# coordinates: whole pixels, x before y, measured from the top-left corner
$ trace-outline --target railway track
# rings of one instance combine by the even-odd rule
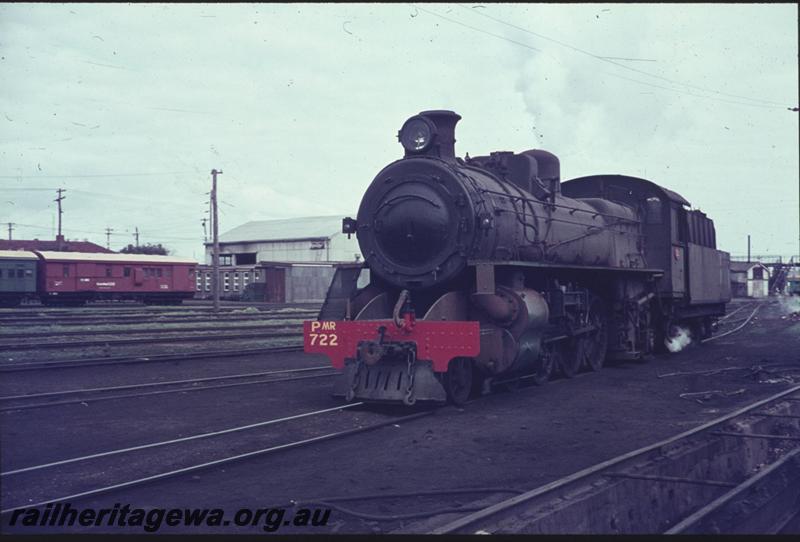
[[[189,336],[185,335],[174,337],[151,337],[124,339],[106,339],[73,341],[20,343],[0,344],[0,352],[7,351],[32,351],[48,349],[59,349],[97,347],[109,347],[129,345],[202,342],[240,340],[258,340],[296,338],[300,335],[300,329],[285,333],[213,334],[204,333],[198,336]],[[277,326],[283,330],[292,326]]]
[[[257,325],[224,325],[224,327],[215,327],[210,326],[197,328],[189,328],[185,327],[173,328],[152,327],[146,328],[127,329],[73,330],[66,331],[56,330],[41,332],[15,333],[0,333],[0,340],[13,339],[24,339],[39,338],[85,336],[89,335],[96,336],[112,335],[116,336],[127,335],[182,333],[201,333],[211,331],[218,331],[222,329],[226,331],[241,331],[245,330],[262,331],[291,327],[291,324],[269,324]],[[221,326],[220,322],[216,322],[216,326]]]
[[[62,320],[40,318],[16,319],[12,321],[2,321],[3,328],[20,327],[27,328],[33,326],[77,326],[108,325],[112,324],[123,325],[142,323],[157,323],[161,324],[170,323],[222,322],[235,321],[270,320],[283,320],[316,318],[318,312],[293,312],[280,314],[264,313],[239,313],[220,316],[208,315],[182,315],[178,317],[169,317],[145,315],[114,317],[73,318]]]
[[[512,498],[460,517],[439,518],[438,523],[414,526],[408,532],[423,528],[435,534],[473,533],[492,534],[547,533],[551,534],[610,533],[779,533],[797,513],[800,505],[800,386],[795,386],[674,437],[603,462]]]
[[[326,409],[308,412],[261,422],[161,441],[142,444],[39,464],[19,467],[0,472],[3,483],[4,501],[9,504],[0,513],[4,517],[18,509],[43,507],[51,503],[68,502],[152,483],[248,459],[313,445],[317,443],[346,437],[417,419],[432,414],[436,410],[426,410],[402,416],[369,413],[370,423],[365,423],[357,416],[350,416],[345,420],[335,418],[326,425],[345,424],[343,429],[322,434],[303,435],[303,430],[309,418],[333,414],[362,405],[362,403],[353,403]],[[296,432],[304,438],[287,442],[276,442],[264,447],[232,455],[223,453],[236,446],[219,438],[246,433],[280,424],[290,423],[302,420]],[[112,472],[121,478],[97,487],[86,481],[85,472]],[[42,471],[47,473],[46,480],[60,488],[69,487],[68,491],[54,495],[40,485]],[[195,441],[204,439],[203,453],[199,453]],[[151,456],[168,448],[170,452],[167,457]],[[198,462],[198,456],[205,456]]]
[[[718,322],[714,329],[715,334],[707,338],[700,341],[703,344],[728,336],[741,330],[754,319],[763,305],[756,302],[754,307],[745,318],[732,320],[727,319],[744,309],[753,307],[753,305],[742,306],[725,317]]]
[[[42,317],[63,315],[68,316],[93,315],[175,313],[195,312],[200,313],[213,311],[213,307],[208,305],[152,306],[144,305],[110,305],[63,308],[40,306],[25,308],[0,308],[0,319],[12,319],[18,317],[27,317],[31,316]],[[245,310],[257,310],[261,312],[296,311],[319,311],[319,305],[312,304],[288,305],[270,305],[247,303],[247,304],[223,306],[219,308],[220,313],[233,313]]]
[[[78,358],[70,360],[53,360],[29,362],[0,363],[0,373],[9,372],[78,368],[94,366],[144,363],[190,361],[197,359],[220,358],[301,351],[302,345],[290,345],[285,346],[254,348],[181,353],[126,356],[87,358]]]
[[[152,382],[114,386],[66,390],[8,396],[0,396],[0,411],[14,411],[127,398],[135,398],[173,393],[182,393],[252,385],[268,384],[334,376],[339,373],[327,365],[315,367],[258,372],[160,382]]]

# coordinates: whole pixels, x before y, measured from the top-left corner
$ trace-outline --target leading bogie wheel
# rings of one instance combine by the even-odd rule
[[[452,360],[449,364],[447,372],[443,376],[443,383],[449,402],[459,407],[468,401],[474,389],[473,382],[475,377],[474,372],[473,363],[470,358],[463,357],[459,357]]]

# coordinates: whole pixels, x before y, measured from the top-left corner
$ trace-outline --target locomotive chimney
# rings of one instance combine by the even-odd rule
[[[448,110],[434,110],[423,112],[407,120],[398,134],[398,138],[405,149],[405,158],[417,156],[434,156],[446,160],[455,160],[455,154],[454,147],[455,139],[454,135],[456,123],[461,119],[460,115]]]
[[[453,111],[445,110],[421,111],[420,116],[426,117],[434,123],[437,133],[436,141],[434,143],[434,152],[438,150],[438,156],[443,159],[447,160],[451,160],[455,159],[455,152],[454,147],[455,141],[455,126],[462,117]]]

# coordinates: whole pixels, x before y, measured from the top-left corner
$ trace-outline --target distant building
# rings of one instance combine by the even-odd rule
[[[220,235],[220,294],[223,299],[284,303],[322,303],[338,263],[350,263],[363,261],[355,235],[350,239],[342,232],[342,215],[248,222]],[[197,298],[211,298],[211,272],[213,244],[206,242],[206,265],[197,267]]]
[[[249,265],[262,261],[281,262],[312,262],[351,261],[361,260],[361,256],[355,235],[350,239],[342,232],[342,215],[309,217],[276,220],[252,221],[220,234],[220,266]],[[213,243],[206,242],[206,264],[211,264]]]
[[[785,293],[793,295],[800,295],[800,266],[794,266],[788,270],[786,277]]]
[[[51,240],[41,240],[37,239],[29,240],[0,240],[0,250],[27,250],[75,252],[90,253],[114,253],[111,250],[91,242],[87,241],[65,240],[62,235],[61,239]]]
[[[730,266],[731,292],[734,297],[746,297],[757,298],[769,296],[769,282],[770,272],[768,268],[759,262],[731,262]]]

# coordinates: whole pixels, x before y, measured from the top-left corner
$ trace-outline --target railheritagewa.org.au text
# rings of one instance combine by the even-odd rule
[[[9,520],[9,526],[38,527],[100,527],[141,528],[144,532],[154,533],[165,527],[249,527],[259,528],[266,532],[274,532],[284,527],[319,527],[327,525],[330,516],[331,508],[299,508],[288,510],[284,508],[243,508],[228,514],[224,509],[159,508],[143,509],[117,503],[111,508],[77,508],[68,503],[52,503],[40,508],[21,508],[14,511]]]

